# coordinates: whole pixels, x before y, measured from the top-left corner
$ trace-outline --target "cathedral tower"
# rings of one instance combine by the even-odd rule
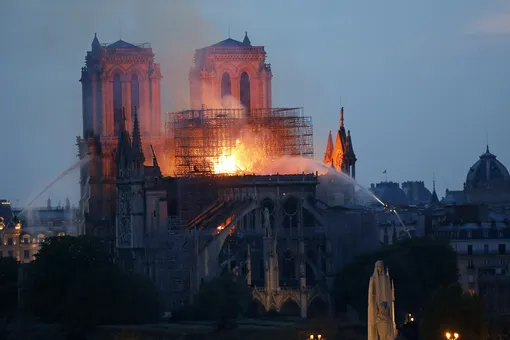
[[[189,77],[190,85],[190,105],[192,109],[200,109],[203,105],[207,108],[244,108],[248,109],[272,107],[271,81],[272,75],[270,64],[266,64],[266,53],[263,46],[252,46],[251,42],[246,33],[242,42],[229,38],[218,43],[195,51],[194,64],[190,71]]]
[[[161,74],[159,64],[154,62],[154,54],[149,44],[133,44],[120,40],[111,44],[101,44],[95,34],[90,51],[86,53],[85,64],[81,71],[83,119],[83,136],[78,138],[79,156],[82,159],[88,155],[91,161],[81,169],[81,183],[82,209],[89,211],[84,232],[101,235],[107,233],[112,236],[115,211],[116,170],[115,159],[117,144],[123,128],[127,131],[133,130],[135,107],[138,113],[140,138],[146,148],[153,146],[157,154],[163,152],[163,128],[161,120],[160,85]],[[97,232],[97,227],[104,224],[104,232]]]

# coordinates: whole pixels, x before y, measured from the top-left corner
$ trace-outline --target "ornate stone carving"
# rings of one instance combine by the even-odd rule
[[[119,210],[117,215],[118,217],[117,225],[118,227],[118,247],[131,247],[132,232],[130,216],[131,210],[130,206],[133,193],[128,189],[123,190],[119,190],[118,194],[119,206],[118,205]]]

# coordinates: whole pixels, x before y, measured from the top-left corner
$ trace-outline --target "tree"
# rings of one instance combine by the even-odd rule
[[[399,242],[393,245],[385,246],[372,253],[357,257],[354,261],[347,265],[337,274],[334,287],[333,294],[338,308],[343,309],[348,305],[352,306],[363,319],[367,317],[368,285],[369,279],[373,272],[374,265],[377,260],[382,260],[389,269],[390,277],[394,280],[395,290],[395,304],[397,321],[406,313],[418,314],[424,307],[429,296],[440,287],[445,287],[457,282],[458,276],[456,253],[447,242],[425,238],[414,238]]]
[[[199,310],[203,313],[201,316],[216,322],[219,329],[230,329],[236,327],[236,320],[238,316],[246,311],[252,298],[251,290],[244,281],[239,279],[239,277],[229,272],[227,272],[218,277],[203,283],[196,297],[195,304],[195,310]]]
[[[16,261],[13,257],[0,257],[0,318],[5,318],[9,319],[13,317],[17,308],[18,294],[17,290],[18,276],[18,265]]]
[[[112,263],[102,244],[95,238],[87,236],[71,237],[65,236],[56,238],[49,238],[43,243],[39,252],[31,265],[30,274],[27,290],[27,307],[30,312],[45,322],[59,322],[78,333],[83,332],[93,326],[103,324],[133,324],[157,321],[161,314],[161,308],[157,290],[152,282],[144,277],[125,272]]]
[[[460,339],[473,340],[486,340],[488,335],[484,309],[484,301],[478,296],[474,295],[464,294],[459,284],[454,284],[448,287],[442,288],[434,293],[427,304],[420,329],[423,339],[430,340],[445,338],[444,334],[447,332],[456,332],[460,334]]]

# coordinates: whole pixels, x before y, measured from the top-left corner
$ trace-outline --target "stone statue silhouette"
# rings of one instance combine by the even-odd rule
[[[384,263],[381,261],[377,261],[374,267],[374,271],[370,279],[369,285],[368,308],[368,320],[367,324],[368,328],[368,340],[394,340],[396,337],[396,325],[394,319],[394,291],[393,284],[389,276],[388,270],[385,273]]]
[[[272,232],[271,228],[270,217],[268,208],[264,208],[263,215],[264,213],[264,226],[266,233],[266,237],[272,237]]]

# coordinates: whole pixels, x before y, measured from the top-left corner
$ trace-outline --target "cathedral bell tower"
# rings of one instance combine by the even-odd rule
[[[271,65],[266,63],[266,53],[263,46],[253,46],[246,32],[243,42],[229,38],[213,45],[196,50],[194,57],[194,64],[189,73],[190,89],[190,103],[191,109],[199,109],[203,106],[208,109],[231,108],[244,108],[248,110],[259,108],[272,108],[271,82],[272,78]]]
[[[157,155],[163,152],[163,128],[161,120],[160,85],[161,74],[159,65],[154,60],[154,54],[149,44],[133,44],[120,40],[111,44],[101,44],[95,35],[85,59],[85,67],[81,68],[83,136],[77,139],[80,159],[90,156],[88,164],[81,169],[81,197],[87,197],[88,202],[81,202],[81,206],[89,206],[89,213],[85,222],[85,233],[98,234],[90,231],[101,224],[113,235],[116,201],[116,175],[115,158],[117,145],[122,132],[122,126],[128,131],[133,130],[135,107],[138,113],[140,139],[146,147],[153,146]],[[151,150],[141,150],[147,152]]]

